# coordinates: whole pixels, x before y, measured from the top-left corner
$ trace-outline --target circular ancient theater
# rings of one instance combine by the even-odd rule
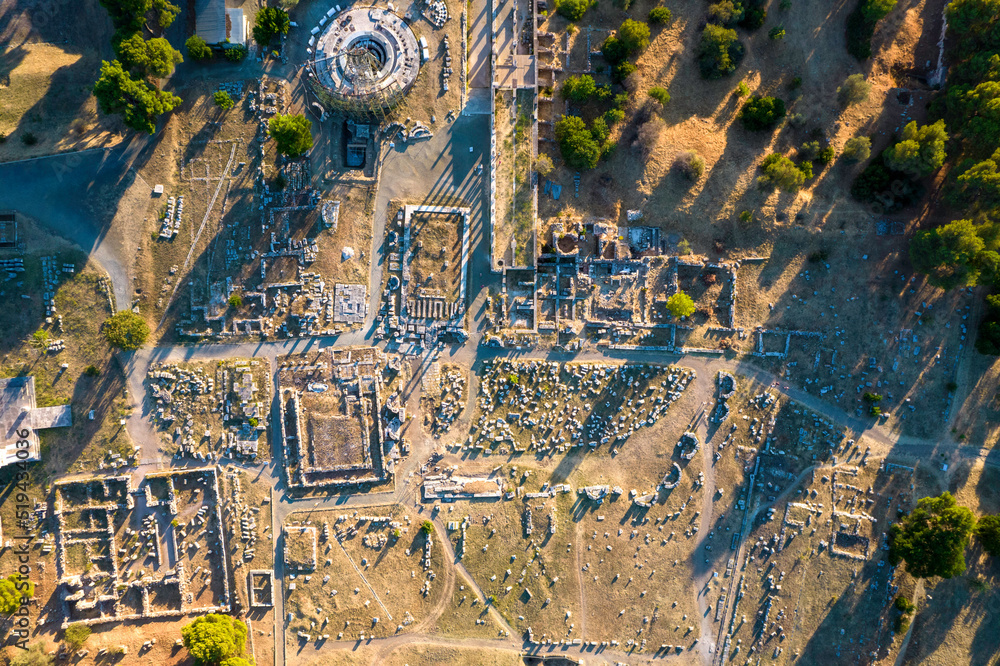
[[[417,78],[420,62],[420,52],[415,35],[403,19],[391,10],[375,7],[350,9],[327,17],[316,30],[313,58],[309,63],[313,88],[324,104],[333,111],[342,111],[354,116],[369,118],[380,117],[399,103]]]

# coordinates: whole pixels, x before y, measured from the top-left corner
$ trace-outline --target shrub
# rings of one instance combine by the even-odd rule
[[[94,365],[89,365],[84,369],[84,374],[89,377],[96,377],[100,375],[100,370]]]
[[[624,120],[625,114],[623,110],[616,108],[612,108],[605,112],[603,117],[609,127],[616,125]]]
[[[804,160],[815,160],[821,150],[819,141],[811,141],[803,144],[798,150],[799,157]]]
[[[867,137],[852,137],[846,141],[841,155],[846,159],[853,161],[862,161],[866,160],[870,157],[871,149],[871,140]]]
[[[900,611],[905,614],[913,612],[916,608],[914,604],[904,596],[900,595],[896,599],[894,603],[895,607]]]
[[[842,106],[846,107],[866,101],[870,94],[871,84],[867,82],[862,74],[858,73],[849,76],[837,90],[838,98]]]
[[[777,153],[766,156],[761,165],[764,175],[757,181],[762,188],[775,187],[787,192],[793,192],[799,189],[804,183],[806,179],[812,175],[811,163],[806,162],[800,167],[787,157]]]
[[[186,40],[185,44],[189,57],[196,61],[204,61],[212,58],[212,50],[207,44],[204,39],[195,34]]]
[[[831,163],[836,157],[836,150],[831,146],[827,146],[819,151],[815,161],[816,161],[824,165]]]
[[[136,350],[144,344],[150,332],[149,326],[138,314],[130,310],[123,310],[108,318],[103,325],[104,334],[107,341],[112,347],[125,351]]]
[[[568,76],[560,90],[560,94],[565,98],[575,102],[581,103],[591,100],[597,93],[597,87],[595,81],[590,75],[585,74],[578,76]]]
[[[225,91],[218,91],[214,93],[213,98],[215,105],[224,111],[232,109],[235,105],[235,103],[231,96]]]
[[[698,48],[698,58],[701,75],[708,79],[716,79],[731,74],[738,66],[745,52],[744,46],[740,43],[736,31],[709,23],[703,30]]]
[[[590,7],[594,4],[594,0],[557,0],[556,12],[570,21],[579,21]]]
[[[535,164],[535,170],[542,176],[547,176],[553,171],[554,165],[551,158],[546,153],[540,153],[536,159]]]
[[[31,132],[27,132],[21,136],[22,143],[26,146],[32,146],[36,145],[39,141],[37,136]]]
[[[660,25],[664,25],[670,22],[672,18],[671,10],[665,7],[656,7],[650,11],[648,18],[649,24]]]
[[[239,45],[226,47],[223,51],[224,57],[231,62],[241,62],[248,56],[248,50],[245,46]]]
[[[767,96],[753,96],[744,105],[739,115],[741,121],[745,128],[751,131],[763,131],[773,128],[786,114],[784,103],[781,99]]]
[[[229,306],[235,309],[239,309],[243,303],[241,295],[238,293],[234,293],[229,297],[228,302]]]
[[[659,102],[660,104],[665,105],[670,101],[670,94],[665,88],[659,87],[653,87],[648,92],[649,96]]]
[[[708,6],[708,21],[724,26],[729,27],[735,26],[743,18],[744,12],[743,6],[740,2],[732,0],[721,0]]]
[[[768,35],[771,40],[781,40],[786,36],[786,32],[783,26],[778,25],[774,27],[769,31]]]
[[[603,117],[597,117],[591,125],[590,131],[592,136],[597,143],[602,144],[607,141],[610,133],[609,128]]]
[[[789,82],[787,87],[791,91],[798,90],[801,86],[803,81],[801,77],[795,75]]]
[[[658,141],[664,127],[664,121],[658,117],[654,117],[639,126],[636,139],[632,147],[638,148],[644,156],[648,156],[655,147]]]
[[[425,535],[429,535],[433,533],[434,529],[433,523],[429,520],[424,520],[421,525],[421,530]]]
[[[768,0],[741,0],[745,8],[743,17],[740,22],[740,26],[750,31],[760,28],[765,22],[767,14],[765,6]]]
[[[680,172],[688,179],[696,182],[701,178],[705,170],[705,163],[703,158],[694,151],[686,151],[679,154],[675,160],[675,164]]]
[[[621,93],[614,96],[612,102],[613,108],[618,109],[625,109],[628,105],[629,101],[629,97],[626,93]]]
[[[90,627],[83,624],[76,623],[70,625],[65,629],[64,636],[65,641],[72,651],[76,651],[80,649],[91,635],[92,631]]]
[[[623,82],[632,74],[637,71],[637,67],[632,61],[625,60],[617,64],[612,73],[612,79],[616,82]]]
[[[746,82],[741,81],[738,85],[734,92],[738,97],[747,97],[750,93],[750,89]]]

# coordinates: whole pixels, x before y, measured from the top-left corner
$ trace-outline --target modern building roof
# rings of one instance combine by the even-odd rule
[[[20,461],[40,461],[40,444],[37,430],[56,427],[64,427],[72,425],[72,413],[69,405],[40,408],[36,406],[34,377],[14,377],[0,380],[0,465],[5,465]],[[18,456],[18,451],[27,449],[27,455]]]
[[[217,44],[225,42],[227,35],[226,5],[225,0],[196,0],[195,4],[196,18],[196,34],[210,44]]]

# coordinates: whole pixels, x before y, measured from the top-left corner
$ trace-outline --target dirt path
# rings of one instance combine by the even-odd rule
[[[574,525],[574,544],[576,567],[576,576],[579,589],[580,599],[580,615],[581,613],[579,636],[585,640],[587,635],[586,622],[587,615],[586,596],[584,587],[583,574],[581,560],[581,552],[582,550],[581,537],[579,533],[579,524]]]

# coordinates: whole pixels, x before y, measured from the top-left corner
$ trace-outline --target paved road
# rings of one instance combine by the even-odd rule
[[[107,208],[101,198],[115,196],[120,208],[148,205],[150,193],[123,156],[139,148],[130,144],[110,149],[101,149],[0,164],[0,184],[18,183],[16,187],[0,186],[0,209],[15,209],[83,248],[111,277],[118,308],[128,307],[131,301],[132,263],[137,253],[140,236],[124,233],[113,223],[117,209]]]

